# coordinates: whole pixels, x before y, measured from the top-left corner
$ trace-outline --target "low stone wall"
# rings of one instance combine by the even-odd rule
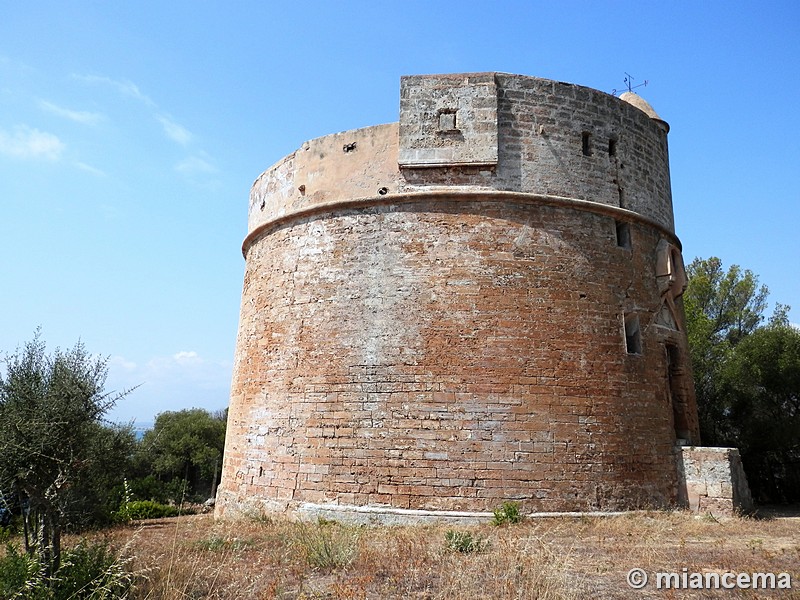
[[[739,453],[737,448],[700,447],[684,446],[677,449],[677,462],[679,477],[678,499],[679,505],[686,507],[695,512],[729,515],[747,512],[753,510],[753,503]]]

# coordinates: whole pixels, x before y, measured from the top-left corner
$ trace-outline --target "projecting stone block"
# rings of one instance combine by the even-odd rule
[[[398,163],[400,167],[417,168],[455,166],[481,166],[496,165],[498,160],[497,87],[493,73],[468,75],[410,76],[401,78],[401,89]]]
[[[679,504],[695,512],[710,512],[727,515],[753,510],[753,503],[738,450],[734,448],[692,447],[678,447],[677,459],[679,476],[678,500]]]

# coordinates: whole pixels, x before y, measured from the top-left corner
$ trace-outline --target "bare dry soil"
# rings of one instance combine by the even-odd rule
[[[779,513],[764,511],[760,518],[728,518],[700,517],[684,512],[640,512],[618,517],[537,519],[506,526],[347,526],[334,523],[296,523],[281,519],[255,518],[230,522],[215,522],[210,515],[188,516],[141,523],[93,534],[120,549],[137,575],[135,599],[431,599],[694,598],[800,598],[800,517],[797,512]],[[656,572],[684,572],[688,573],[789,573],[794,590],[729,590],[656,589]],[[641,568],[649,575],[649,585],[634,591],[625,578],[632,568]]]

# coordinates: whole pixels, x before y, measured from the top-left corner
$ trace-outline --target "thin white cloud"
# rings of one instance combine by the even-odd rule
[[[13,59],[5,55],[0,54],[0,67],[12,69],[20,73],[26,73],[34,70],[28,65],[16,59]]]
[[[108,364],[110,368],[118,368],[127,372],[133,371],[137,368],[137,364],[135,362],[128,360],[121,356],[113,356],[109,359]]]
[[[208,174],[213,174],[218,172],[218,170],[210,161],[207,157],[201,156],[190,156],[176,164],[175,170],[185,175]]]
[[[233,364],[229,361],[215,361],[204,358],[198,352],[191,350],[182,350],[170,356],[157,356],[141,364],[120,356],[114,356],[109,361],[109,375],[106,384],[106,390],[123,390],[136,388],[131,394],[119,402],[110,416],[113,420],[122,421],[133,419],[141,421],[150,421],[159,413],[170,410],[179,410],[192,407],[199,407],[217,411],[227,405]]]
[[[201,360],[197,352],[193,351],[180,351],[171,357],[179,364],[184,364],[195,363]]]
[[[174,170],[189,178],[218,174],[219,170],[207,153],[196,149],[195,136],[185,127],[181,125],[159,108],[157,104],[146,95],[133,83],[127,80],[119,80],[97,75],[80,75],[74,74],[72,78],[92,84],[98,84],[113,87],[121,94],[138,100],[149,108],[152,116],[161,126],[165,136],[172,141],[184,147],[194,146],[193,154],[175,164]]]
[[[148,96],[141,92],[137,85],[127,80],[116,80],[108,77],[92,75],[76,75],[72,78],[89,83],[105,85],[113,87],[122,95],[133,98],[141,102],[150,107],[155,107],[156,105]]]
[[[39,100],[38,104],[41,109],[48,113],[80,123],[90,125],[96,125],[104,119],[104,115],[87,111],[78,111],[65,108],[44,100]]]
[[[79,75],[75,74],[72,78],[88,83],[109,86],[117,90],[120,94],[137,100],[153,110],[153,116],[161,125],[166,136],[173,141],[184,146],[188,145],[193,139],[192,133],[187,129],[176,122],[171,117],[158,112],[158,107],[156,103],[140,90],[138,86],[129,80],[118,80],[103,76],[91,75]]]
[[[187,129],[176,123],[168,117],[163,115],[155,116],[161,124],[167,137],[184,146],[191,142],[193,136]]]
[[[190,380],[197,384],[209,382],[209,378],[213,379],[213,371],[225,366],[203,358],[195,351],[182,350],[168,357],[156,357],[147,362],[143,371],[147,375],[154,380],[164,380],[179,381]]]
[[[0,129],[0,153],[16,158],[29,159],[43,159],[55,161],[59,160],[66,146],[56,135],[25,126],[18,126],[14,131],[10,133]]]
[[[108,175],[104,171],[82,162],[77,161],[73,164],[80,169],[87,172],[99,177],[105,177]]]

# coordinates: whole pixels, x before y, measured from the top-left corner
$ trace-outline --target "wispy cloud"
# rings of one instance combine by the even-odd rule
[[[72,78],[91,84],[97,84],[111,87],[122,95],[139,101],[151,110],[154,118],[160,123],[166,136],[171,140],[183,146],[187,146],[192,141],[194,137],[190,131],[178,123],[171,117],[161,112],[157,104],[151,98],[141,91],[137,85],[128,80],[119,80],[103,76],[91,75],[76,75]]]
[[[156,118],[161,124],[167,137],[180,144],[185,146],[191,142],[193,136],[187,129],[178,124],[168,117],[163,115],[157,115]]]
[[[217,410],[227,405],[233,364],[229,361],[215,361],[205,358],[193,350],[182,350],[169,356],[156,356],[140,364],[121,356],[112,356],[109,361],[109,377],[106,388],[110,390],[123,390],[140,386],[128,397],[118,404],[112,417],[119,421],[133,419],[148,420],[158,413],[168,410],[179,410],[192,407],[201,407],[210,410]]]
[[[180,351],[173,355],[172,354],[172,359],[179,364],[190,364],[195,363],[202,362],[197,352],[195,351]]]
[[[137,100],[147,107],[151,115],[160,125],[165,136],[170,140],[186,148],[192,148],[192,154],[174,165],[175,171],[187,177],[195,177],[212,175],[219,172],[212,159],[204,152],[197,149],[197,145],[193,133],[164,111],[135,84],[128,80],[95,75],[80,75],[74,74],[72,78],[91,84],[101,85],[113,88],[120,94]],[[85,114],[66,110],[48,103],[56,109],[62,109],[58,114],[77,116]]]
[[[154,107],[157,105],[152,100],[139,89],[137,85],[127,80],[118,80],[103,76],[89,75],[78,75],[76,74],[72,77],[77,80],[92,84],[99,84],[114,87],[121,95],[133,98],[141,102],[150,107]]]
[[[0,129],[0,153],[17,158],[28,159],[43,159],[55,161],[59,160],[66,146],[56,135],[25,126],[18,126],[14,131],[10,133]]]
[[[137,363],[129,360],[121,356],[113,356],[109,359],[108,363],[111,368],[117,368],[124,371],[129,372],[134,371],[137,367]]]
[[[33,70],[30,66],[25,63],[21,62],[17,59],[13,59],[6,55],[0,53],[0,67],[9,69],[15,71],[19,73],[28,73]]]
[[[176,164],[175,170],[185,175],[214,174],[218,172],[218,170],[213,164],[208,157],[195,155],[196,156],[190,156]]]
[[[190,382],[194,385],[228,385],[231,366],[229,361],[216,362],[202,357],[194,350],[181,350],[169,356],[157,356],[141,364],[121,356],[112,356],[109,360],[110,373],[119,375],[126,372],[125,378],[131,376],[141,381],[169,383]]]
[[[105,118],[103,114],[85,111],[78,111],[65,108],[44,100],[39,100],[38,105],[43,111],[80,123],[90,125],[96,125]]]
[[[84,171],[92,174],[96,176],[103,177],[108,176],[105,172],[99,169],[85,163],[78,161],[74,163],[75,166]]]

